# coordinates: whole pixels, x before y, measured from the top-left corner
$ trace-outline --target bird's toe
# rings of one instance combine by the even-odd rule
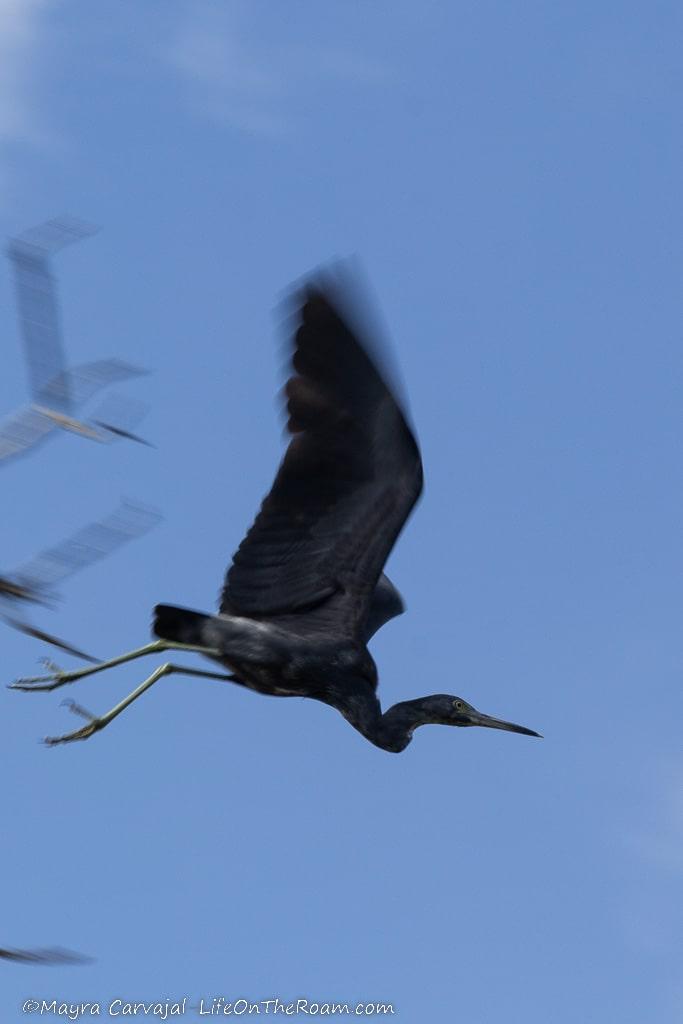
[[[80,740],[85,740],[89,738],[103,726],[99,719],[94,718],[88,724],[81,728],[72,732],[58,736],[51,736],[45,737],[43,741],[46,746],[53,746]]]
[[[63,673],[34,677],[21,677],[8,684],[8,688],[23,691],[50,691],[70,681]]]

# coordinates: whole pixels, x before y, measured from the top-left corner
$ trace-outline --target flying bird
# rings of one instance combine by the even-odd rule
[[[68,965],[85,964],[93,961],[90,957],[61,948],[51,948],[28,950],[5,948],[0,948],[0,960],[4,960],[18,963],[45,966]]]
[[[124,544],[141,536],[160,521],[161,515],[153,509],[124,500],[115,511],[101,520],[90,523],[56,545],[44,551],[12,572],[0,575],[0,618],[13,628],[61,649],[84,660],[99,663],[97,659],[53,635],[33,626],[18,609],[31,603],[51,606],[56,600],[56,588],[75,573],[106,557]]]
[[[285,388],[289,443],[271,489],[229,567],[216,616],[163,604],[155,607],[153,629],[158,640],[94,667],[15,681],[11,686],[23,690],[50,690],[136,658],[165,651],[198,652],[229,670],[227,674],[164,663],[108,713],[96,718],[75,702],[70,709],[87,719],[87,724],[74,732],[45,740],[49,745],[87,738],[103,728],[162,677],[174,673],[227,680],[265,695],[308,697],[333,707],[370,742],[387,751],[400,752],[408,746],[417,727],[425,725],[479,726],[536,736],[530,729],[481,713],[459,696],[437,694],[395,704],[383,713],[377,695],[378,672],[367,645],[374,632],[405,609],[401,596],[382,569],[423,488],[423,469],[417,441],[389,379],[378,340],[363,324],[350,272],[341,266],[317,275],[295,290],[290,321],[291,372]]]
[[[9,241],[7,251],[14,273],[20,327],[27,364],[32,404],[16,412],[0,424],[0,462],[30,451],[59,428],[106,444],[120,437],[143,441],[133,430],[147,410],[141,403],[132,404],[120,398],[103,411],[96,412],[90,423],[77,418],[79,411],[99,391],[117,382],[139,376],[147,372],[116,359],[98,360],[67,369],[61,330],[56,285],[51,268],[51,256],[66,245],[93,234],[95,229],[81,221],[64,218],[50,221]]]

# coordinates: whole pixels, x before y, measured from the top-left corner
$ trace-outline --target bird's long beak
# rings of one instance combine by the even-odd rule
[[[99,420],[93,420],[96,424],[104,430],[116,436],[135,441],[144,445],[151,447],[156,447],[151,443],[138,435],[122,428],[109,424]]]
[[[536,737],[543,738],[542,735],[526,727],[477,712],[471,715],[471,725],[503,730]]]

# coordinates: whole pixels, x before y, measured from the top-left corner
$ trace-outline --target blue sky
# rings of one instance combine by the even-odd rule
[[[312,702],[267,700],[224,684],[178,677],[163,681],[106,731],[86,743],[47,751],[36,740],[77,725],[53,695],[2,694],[2,946],[70,946],[98,957],[92,967],[39,969],[2,964],[2,1020],[19,1020],[26,997],[84,1000],[244,997],[391,1001],[404,1021],[638,1024],[678,1019],[683,1006],[679,967],[683,830],[681,723],[683,568],[681,139],[683,14],[678,4],[492,2],[252,3],[0,0],[0,232],[4,238],[62,212],[83,217],[103,230],[57,257],[66,346],[73,362],[115,356],[155,370],[124,389],[152,405],[143,432],[159,446],[98,445],[66,434],[3,469],[2,569],[11,568],[130,496],[160,507],[167,517],[157,531],[66,584],[59,610],[37,609],[33,621],[104,657],[143,644],[157,600],[212,610],[226,564],[271,482],[283,441],[275,394],[282,380],[272,309],[288,282],[335,254],[359,253],[391,335],[423,450],[427,489],[389,564],[409,610],[372,641],[384,704],[432,692],[457,693],[483,710],[539,729],[544,741],[480,730],[423,729],[400,757],[374,749],[331,710]],[[0,274],[4,365],[0,412],[9,413],[27,398],[8,266]],[[96,711],[106,710],[152,670],[141,662],[74,686],[68,695]],[[36,671],[42,646],[3,627],[3,677]]]

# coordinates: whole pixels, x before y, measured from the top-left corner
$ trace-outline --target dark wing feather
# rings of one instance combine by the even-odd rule
[[[325,603],[335,629],[356,635],[365,633],[371,598],[383,566],[404,523],[422,490],[422,468],[418,445],[395,398],[342,310],[340,281],[320,279],[306,288],[299,301],[292,362],[293,372],[286,385],[288,428],[292,436],[271,490],[228,571],[220,611],[253,616],[287,616]]]
[[[366,644],[374,634],[387,622],[405,611],[405,605],[399,592],[383,572],[378,580],[371,599],[365,623],[364,638]]]

